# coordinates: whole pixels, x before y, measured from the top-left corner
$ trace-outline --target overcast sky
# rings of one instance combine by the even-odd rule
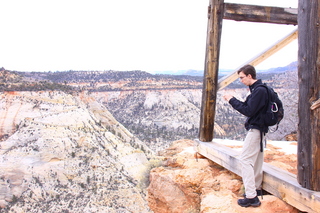
[[[9,70],[24,71],[54,71],[77,70],[142,70],[147,72],[188,70],[190,69],[203,70],[204,66],[207,30],[207,8],[209,4],[209,0],[98,0],[0,0],[1,16],[0,27],[1,31],[0,42],[0,66]],[[223,24],[220,60],[220,69],[233,69],[237,68],[296,29],[297,26],[240,22],[224,20]],[[266,69],[286,65],[297,60],[297,42],[296,40],[278,53],[259,65],[257,69]],[[297,8],[299,0],[225,0],[225,2]]]

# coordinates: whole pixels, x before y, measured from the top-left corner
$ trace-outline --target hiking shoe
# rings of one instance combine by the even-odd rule
[[[248,198],[240,199],[238,201],[238,205],[239,205],[243,207],[247,207],[251,206],[253,207],[257,207],[261,205],[261,203],[257,195],[255,198],[249,199]]]

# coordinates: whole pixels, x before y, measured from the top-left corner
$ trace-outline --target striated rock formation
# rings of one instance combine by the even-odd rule
[[[200,108],[201,94],[200,90],[195,90],[189,89],[187,90],[173,90],[129,91],[99,92],[91,93],[91,96],[95,97],[95,99],[106,106],[118,120],[143,141],[155,152],[162,150],[168,147],[172,141],[181,138],[193,139],[197,137],[198,131],[198,127],[200,120]],[[215,132],[220,136],[226,135],[224,131],[219,125],[215,125]]]
[[[146,143],[152,150],[157,151],[168,147],[171,142],[180,139],[194,139],[198,137],[201,107],[201,99],[202,93],[201,89],[165,90],[156,90],[118,91],[92,92],[91,95],[108,108],[115,118],[134,134]],[[235,95],[240,99],[244,99],[248,93],[247,88],[239,89],[224,89],[217,94],[217,101],[214,134],[216,138],[224,138],[238,140],[245,138],[246,132],[244,127],[245,117],[233,109],[223,98],[223,94],[229,93]],[[297,99],[297,90],[293,89],[276,89],[281,96],[284,103],[285,111],[285,117],[281,122],[277,131],[267,135],[268,139],[273,140],[283,140],[287,134],[296,129],[297,119],[297,102],[294,101]]]
[[[148,200],[150,208],[156,213],[173,213],[190,212],[213,213],[228,213],[232,212],[239,213],[252,213],[259,212],[268,213],[273,212],[296,213],[299,211],[281,200],[271,195],[263,195],[262,204],[259,208],[245,208],[241,207],[237,204],[237,200],[243,194],[242,187],[242,182],[240,177],[226,170],[220,166],[209,160],[200,156],[199,155],[197,160],[193,147],[193,141],[189,140],[180,140],[173,143],[168,149],[161,153],[164,158],[164,162],[163,166],[152,169],[150,176],[150,184],[148,188]]]
[[[0,105],[1,115],[1,134],[4,138],[0,143],[0,206],[4,212],[110,212],[150,212],[147,203],[144,190],[147,185],[148,173],[150,165],[148,158],[153,154],[145,146],[112,117],[110,113],[101,105],[84,94],[73,96],[58,92],[11,92],[9,93],[1,93]],[[134,148],[131,144],[136,144]]]

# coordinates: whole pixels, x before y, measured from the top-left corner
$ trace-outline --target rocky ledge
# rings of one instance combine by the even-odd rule
[[[193,141],[189,140],[180,140],[174,142],[170,147],[161,153],[164,158],[163,166],[155,168],[150,172],[150,184],[148,188],[148,200],[150,209],[157,213],[176,213],[187,212],[216,213],[253,213],[257,212],[262,213],[278,212],[287,213],[296,213],[299,211],[273,195],[264,195],[262,200],[260,196],[262,206],[255,208],[244,208],[237,205],[237,201],[243,193],[242,178],[234,174],[208,159],[197,155],[193,149]]]

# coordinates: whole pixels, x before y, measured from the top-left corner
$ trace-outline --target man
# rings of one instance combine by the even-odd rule
[[[248,207],[250,206],[257,207],[261,205],[259,198],[257,193],[261,193],[262,178],[263,176],[262,172],[263,158],[263,146],[262,142],[265,138],[265,134],[268,130],[268,127],[262,126],[260,123],[260,119],[259,115],[267,103],[268,96],[266,88],[259,86],[263,83],[260,79],[256,79],[256,71],[254,67],[250,65],[246,65],[241,68],[237,72],[240,80],[243,84],[249,87],[251,93],[244,102],[237,99],[231,95],[225,95],[224,99],[228,101],[234,109],[248,117],[245,123],[245,127],[248,132],[245,139],[240,158],[242,169],[242,178],[245,189],[245,195],[244,199],[239,199],[238,204],[243,207]]]

